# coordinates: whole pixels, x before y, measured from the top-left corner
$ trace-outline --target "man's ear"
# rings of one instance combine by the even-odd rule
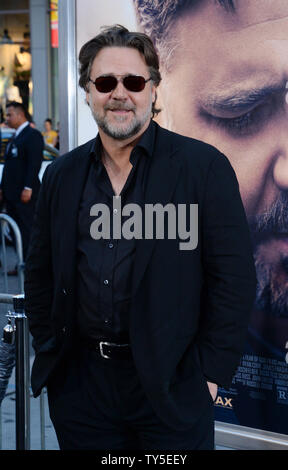
[[[156,87],[154,84],[153,82],[151,90],[152,92],[152,103],[155,104],[157,100],[157,96]]]
[[[157,109],[160,110],[158,109],[162,110],[162,99],[161,86],[161,82],[160,84],[155,91],[155,95],[156,99],[155,104]],[[161,113],[160,111],[158,115],[154,117],[154,121],[161,125],[162,119]]]

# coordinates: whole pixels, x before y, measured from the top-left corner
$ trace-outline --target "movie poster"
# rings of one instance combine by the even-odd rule
[[[215,404],[215,420],[288,435],[288,190],[288,2],[284,0],[240,0],[154,0],[124,0],[125,5],[132,4],[136,18],[137,29],[145,32],[152,38],[160,56],[162,81],[157,91],[158,99],[157,104],[162,110],[157,119],[160,125],[178,133],[202,140],[216,147],[228,157],[237,175],[241,194],[250,228],[254,252],[258,283],[256,302],[251,317],[245,350],[239,367],[229,390],[220,389]],[[99,24],[104,8],[102,2],[93,2]],[[120,23],[110,10],[101,24]],[[124,25],[134,24],[135,18],[126,18]]]
[[[180,0],[163,1],[135,0],[134,5],[136,10],[139,27],[152,37],[160,55],[162,79],[158,94],[162,111],[159,116],[159,123],[169,129],[214,145],[228,157],[237,175],[253,242],[258,283],[257,296],[249,327],[247,342],[242,360],[229,390],[220,389],[215,405],[216,420],[284,434],[288,433],[288,207],[288,85],[288,2],[281,0],[256,2],[252,0],[219,1],[207,0],[185,2]]]

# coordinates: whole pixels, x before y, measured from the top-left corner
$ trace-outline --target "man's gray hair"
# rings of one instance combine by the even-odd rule
[[[137,18],[142,30],[151,38],[158,52],[162,64],[168,67],[170,55],[175,47],[175,42],[172,33],[170,36],[171,27],[182,14],[203,0],[133,0]],[[235,12],[235,0],[212,0],[221,5],[226,11]]]
[[[143,56],[150,73],[150,77],[157,88],[161,80],[161,75],[159,69],[159,59],[154,45],[150,38],[147,35],[140,32],[131,32],[122,25],[117,24],[112,26],[108,26],[101,28],[101,32],[83,45],[79,53],[79,61],[80,65],[79,72],[79,86],[87,92],[90,79],[90,73],[95,58],[102,49],[108,47],[124,47],[133,48],[139,51]],[[152,105],[152,116],[156,115],[162,110],[155,108],[155,103],[157,99],[157,93],[155,101]]]

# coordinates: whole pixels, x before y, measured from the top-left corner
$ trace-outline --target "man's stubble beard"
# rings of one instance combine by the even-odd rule
[[[288,318],[288,249],[280,249],[283,239],[288,238],[288,192],[282,192],[279,198],[271,207],[267,213],[256,217],[249,221],[250,228],[254,245],[254,249],[255,265],[258,279],[255,305],[256,309],[264,311],[268,314],[275,316],[280,316]]]
[[[117,118],[119,121],[119,127],[116,123],[112,123],[108,121],[107,112],[110,107],[104,107],[105,114],[102,115],[94,110],[92,106],[90,106],[92,113],[94,119],[98,127],[107,135],[112,138],[116,140],[125,140],[130,138],[136,135],[144,126],[152,115],[152,100],[148,107],[146,111],[141,117],[137,117],[135,112],[137,107],[130,108],[118,106],[117,109],[128,109],[135,114],[130,123],[125,126],[121,126],[121,122],[125,122],[127,116],[118,116]]]

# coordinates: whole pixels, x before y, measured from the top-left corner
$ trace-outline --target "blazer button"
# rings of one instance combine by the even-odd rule
[[[65,335],[66,331],[66,327],[65,325],[62,329],[62,331]]]
[[[64,288],[63,287],[62,291],[64,295],[67,295],[66,289]]]

